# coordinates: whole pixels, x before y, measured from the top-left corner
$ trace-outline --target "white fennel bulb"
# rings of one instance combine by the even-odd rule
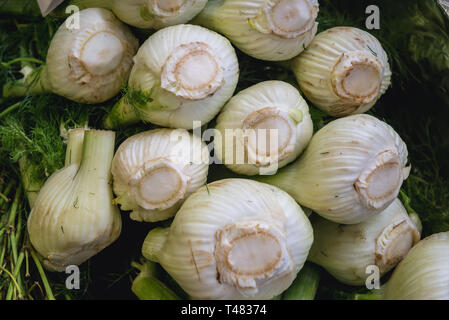
[[[288,83],[280,81],[265,81],[242,91],[231,99],[224,108],[217,120],[216,130],[220,131],[220,136],[214,140],[214,146],[215,154],[228,168],[237,173],[249,175],[261,174],[265,170],[274,172],[297,158],[310,141],[313,133],[313,125],[307,103],[301,96],[298,90]]]
[[[70,132],[66,157],[66,166],[52,175],[46,182],[40,191],[28,219],[27,227],[31,242],[36,251],[42,256],[45,267],[52,271],[65,271],[67,266],[81,264],[115,241],[119,237],[121,230],[121,216],[119,210],[113,203],[112,189],[110,185],[111,175],[110,170],[114,152],[115,133],[110,131],[86,130],[76,130]]]
[[[377,266],[381,277],[398,264],[407,254],[412,247],[419,241],[420,233],[412,222],[400,200],[396,199],[389,207],[382,212],[358,224],[346,225],[335,223],[318,216],[311,220],[314,232],[314,241],[308,259],[324,268],[339,281],[345,284],[358,286],[364,285],[371,274],[371,270],[367,267]]]
[[[386,209],[398,195],[402,183],[408,176],[411,167],[406,167],[408,154],[406,145],[392,127],[380,120],[370,115],[361,114],[349,116],[332,121],[321,129],[314,135],[302,156],[292,164],[282,169],[274,176],[258,177],[263,181],[277,186],[286,191],[302,205],[311,209],[326,219],[339,223],[348,224],[359,223]]]
[[[203,9],[208,0],[71,0],[70,3],[81,8],[92,7],[100,7],[112,10],[117,17],[124,22],[135,27],[145,29],[160,29],[169,26],[185,23],[193,18]]]
[[[115,202],[121,205],[121,210],[132,210],[131,218],[138,221],[155,222],[173,217],[186,197],[206,183],[209,163],[208,147],[199,138],[183,129],[157,129],[148,131],[132,136],[120,145],[114,157],[112,164],[113,185],[114,191],[117,196]]]
[[[37,94],[47,92],[51,92],[80,103],[93,104],[104,102],[119,93],[123,84],[127,82],[133,63],[133,58],[138,48],[138,42],[126,25],[117,19],[108,9],[92,8],[79,11],[79,28],[72,26],[73,16],[69,17],[59,28],[51,41],[45,64],[42,69],[29,73],[18,83],[9,84],[4,87],[4,96],[22,96],[28,94]]]
[[[367,112],[386,91],[390,85],[391,73],[387,55],[379,41],[373,36],[367,32],[353,27],[334,27],[318,34],[306,50],[293,60],[292,68],[297,78],[301,90],[314,105],[331,115],[338,117]]]
[[[176,215],[169,229],[155,229],[150,232],[145,240],[142,251],[146,258],[158,262],[193,299],[269,299],[280,294],[289,287],[304,264],[313,241],[313,233],[309,220],[295,201],[286,193],[275,187],[250,180],[240,179],[226,179],[217,181],[199,189],[188,198]]]
[[[235,46],[252,57],[263,60],[276,61],[288,60],[298,55],[309,45],[317,31],[317,19],[319,5],[317,0],[210,0],[203,11],[195,18],[194,22],[221,33],[231,40]]]
[[[135,63],[130,76],[128,92],[114,107],[111,112],[105,120],[105,127],[111,128],[141,120],[147,121],[165,127],[191,129],[197,126],[201,126],[210,121],[217,115],[223,106],[232,96],[237,85],[239,73],[238,63],[235,51],[229,41],[219,34],[199,26],[189,25],[178,25],[160,30],[151,36],[140,48],[135,58]]]
[[[384,298],[388,300],[449,300],[449,232],[442,232],[430,236],[420,241],[417,245],[413,247],[405,258],[397,267],[390,278],[385,287]]]

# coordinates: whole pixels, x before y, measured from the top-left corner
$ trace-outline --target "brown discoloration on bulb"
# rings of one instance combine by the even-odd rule
[[[355,112],[360,105],[368,103],[377,98],[377,94],[381,85],[381,77],[382,69],[381,65],[374,56],[366,56],[367,54],[360,52],[361,53],[342,54],[334,65],[331,73],[333,76],[331,81],[332,89],[340,98],[349,100],[347,106],[344,107],[351,112],[345,111],[347,115]],[[373,81],[368,89],[369,91],[358,92],[355,88],[351,88],[351,85],[354,80],[351,81],[351,75],[366,74],[367,78]],[[359,79],[363,83],[367,83],[365,79]]]
[[[383,274],[389,271],[401,261],[402,261],[409,251],[420,239],[420,233],[409,219],[407,218],[384,228],[377,238],[376,240],[375,257],[375,263],[379,268],[381,273]]]
[[[359,177],[354,184],[354,188],[358,194],[360,199],[365,206],[376,209],[383,208],[394,200],[398,194],[403,180],[402,169],[398,153],[395,151],[387,150],[376,155],[372,164],[367,166],[361,173]],[[382,193],[378,193],[380,189]]]
[[[208,267],[213,263],[213,259],[214,259],[212,254],[206,251],[202,250],[192,250],[192,258],[195,262],[195,266],[196,266],[198,270],[203,269]]]
[[[201,282],[201,278],[198,266],[196,262],[195,256],[193,250],[190,238],[188,241],[188,243],[190,251],[191,259],[191,263],[194,265],[197,276],[199,281]]]

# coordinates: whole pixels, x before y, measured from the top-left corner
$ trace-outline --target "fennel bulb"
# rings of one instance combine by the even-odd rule
[[[296,77],[301,90],[314,105],[331,115],[338,117],[367,112],[385,92],[390,85],[391,73],[387,55],[379,41],[373,36],[367,32],[353,27],[334,27],[318,34],[306,50],[292,61],[292,69]]]
[[[208,0],[71,0],[70,3],[79,6],[80,8],[95,7],[105,8],[111,10],[119,19],[128,24],[138,28],[147,29],[160,29],[169,26],[185,23],[193,18],[203,9]]]
[[[303,206],[310,208],[323,217],[334,222],[346,224],[352,224],[359,223],[380,212],[387,208],[398,195],[402,183],[408,176],[411,167],[406,167],[408,154],[406,145],[392,127],[372,116],[361,114],[338,119],[331,122],[318,131],[312,138],[308,146],[302,156],[292,164],[282,169],[274,176],[258,177],[260,181],[275,185],[287,192]]]
[[[318,0],[210,0],[203,11],[192,21],[223,34],[239,49],[252,57],[263,60],[276,61],[288,60],[298,55],[309,45],[316,33],[318,24],[315,20],[318,14]]]
[[[384,298],[390,300],[449,300],[449,232],[442,232],[426,237],[413,247],[405,258],[397,267],[388,281],[385,286]]]
[[[335,223],[318,216],[311,220],[314,232],[314,241],[308,259],[313,262],[323,267],[338,280],[344,284],[357,286],[365,284],[370,273],[367,273],[367,266],[377,266],[381,277],[398,264],[407,254],[412,247],[419,241],[420,233],[412,222],[400,200],[396,199],[382,212],[358,224],[346,225]]]
[[[141,264],[134,262],[132,264],[133,267],[137,268],[140,272],[138,276],[134,279],[131,288],[134,294],[141,300],[179,300],[180,298],[169,288],[162,282],[157,279],[156,263],[148,261]]]
[[[28,219],[27,227],[31,242],[36,251],[42,256],[45,267],[52,271],[64,271],[67,266],[81,264],[115,241],[119,237],[121,230],[121,216],[119,210],[113,203],[112,189],[110,185],[111,175],[110,170],[114,151],[115,133],[110,131],[86,130],[69,131],[69,137],[66,158],[66,166],[49,177],[40,191]]]
[[[220,131],[220,136],[214,140],[214,151],[218,158],[230,169],[238,174],[254,175],[262,173],[261,169],[270,170],[270,166],[275,171],[296,159],[310,141],[313,133],[313,125],[307,104],[296,88],[286,82],[278,81],[266,81],[255,85],[240,92],[227,103],[217,120],[216,130]]]
[[[275,187],[250,180],[240,179],[226,179],[217,181],[199,189],[186,200],[176,215],[169,229],[157,228],[150,231],[142,247],[142,253],[148,259],[159,263],[193,299],[270,299],[280,294],[289,287],[304,264],[313,241],[313,233],[309,220],[295,201],[286,193]]]
[[[57,94],[77,102],[89,104],[101,103],[115,96],[120,90],[123,83],[127,82],[133,62],[133,57],[138,49],[138,42],[126,25],[121,22],[109,11],[105,9],[93,8],[79,11],[79,28],[72,28],[69,22],[74,19],[71,15],[59,28],[52,40],[49,47],[45,65],[40,69],[28,70],[24,73],[25,77],[18,82],[6,84],[3,89],[3,97],[21,96],[49,92]]]
[[[202,140],[183,129],[157,129],[140,133],[129,138],[119,146],[112,163],[113,187],[117,196],[115,203],[121,204],[121,210],[132,210],[131,216],[132,220],[152,222],[168,219],[174,215],[181,205],[184,199],[206,183],[209,163],[209,156],[208,149]]]
[[[104,125],[109,129],[143,120],[165,127],[190,129],[201,126],[210,121],[217,115],[223,106],[232,96],[237,85],[239,72],[238,63],[235,51],[229,41],[220,35],[203,27],[191,25],[177,25],[160,30],[148,38],[139,50],[135,58],[135,64],[130,75],[128,92],[114,107],[106,119]]]

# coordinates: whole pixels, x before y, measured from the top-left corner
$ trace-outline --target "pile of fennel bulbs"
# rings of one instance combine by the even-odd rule
[[[387,54],[378,38],[359,28],[339,26],[318,32],[319,3],[315,0],[192,0],[72,1],[90,9],[81,10],[82,29],[73,31],[62,24],[52,41],[45,64],[39,74],[28,67],[21,69],[25,77],[18,83],[4,86],[4,97],[52,92],[76,102],[94,104],[105,102],[116,96],[129,79],[126,91],[99,125],[121,132],[123,126],[144,121],[167,128],[140,127],[137,134],[126,132],[126,139],[115,144],[115,132],[80,128],[69,131],[65,167],[51,174],[33,201],[27,225],[30,241],[49,271],[65,271],[68,266],[82,264],[117,240],[122,230],[122,218],[119,210],[131,211],[130,218],[145,223],[164,221],[161,228],[148,224],[150,230],[142,244],[143,265],[133,264],[142,270],[132,287],[140,299],[172,299],[177,297],[168,286],[157,279],[154,263],[158,263],[190,299],[274,299],[303,280],[303,265],[311,262],[321,266],[341,283],[352,286],[365,286],[368,267],[376,266],[382,276],[394,270],[391,278],[382,290],[382,299],[449,299],[446,277],[437,282],[434,275],[447,269],[447,255],[438,255],[447,243],[447,233],[433,235],[420,241],[422,231],[418,218],[407,211],[399,199],[400,190],[410,171],[407,146],[395,129],[379,118],[364,113],[373,107],[390,86],[392,74]],[[233,45],[251,57],[265,61],[284,61],[297,81],[274,80],[255,83],[236,94],[240,66]],[[209,122],[223,138],[214,140],[215,157],[236,174],[234,179],[209,179],[211,151],[194,131]],[[333,118],[313,134],[312,114],[315,106]],[[161,29],[142,41],[139,51],[135,35],[119,20],[141,29]],[[236,146],[226,140],[226,130],[237,130]],[[252,130],[264,130],[263,136],[252,136]],[[190,158],[196,150],[199,154],[199,162]],[[424,290],[417,290],[415,283],[422,283]],[[276,131],[274,140],[267,134]]]

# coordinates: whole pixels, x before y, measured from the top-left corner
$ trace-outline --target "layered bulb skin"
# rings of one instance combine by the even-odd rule
[[[449,249],[449,232],[443,232],[434,234],[423,239],[414,247],[413,247],[405,258],[396,268],[387,283],[383,297],[385,300],[449,300],[449,256],[447,253]]]
[[[273,186],[245,179],[227,179],[217,181],[199,189],[188,198],[176,215],[169,229],[153,229],[146,238],[142,248],[143,255],[148,259],[159,263],[193,299],[270,299],[280,294],[289,287],[304,264],[313,241],[313,233],[309,220],[295,201],[283,191]]]
[[[316,215],[311,219],[314,232],[314,241],[308,259],[324,268],[339,281],[347,285],[360,286],[365,284],[372,271],[371,267],[376,266],[381,277],[393,268],[407,255],[409,251],[420,239],[420,233],[409,217],[400,200],[397,199],[383,211],[359,224],[345,225],[332,222]]]
[[[237,85],[239,73],[238,63],[235,51],[229,41],[219,34],[199,26],[189,25],[178,25],[165,28],[153,34],[140,48],[135,58],[135,63],[130,76],[128,93],[113,109],[105,120],[105,127],[112,128],[143,120],[165,127],[189,129],[199,127],[212,120],[219,112],[224,105],[232,96]]]
[[[44,266],[51,271],[65,271],[68,265],[80,265],[112,243],[119,237],[122,225],[120,211],[113,203],[110,168],[114,152],[115,132],[106,131],[77,129],[69,133],[65,167],[51,175],[40,191],[28,219],[27,227],[32,245],[43,259]]]
[[[318,0],[219,0],[217,1],[209,1],[204,10],[195,18],[194,22],[221,33],[231,40],[234,45],[247,54],[260,60],[277,61],[282,61],[291,59],[299,54],[309,45],[316,33],[318,24],[316,20],[319,9]]]
[[[409,176],[410,168],[407,164],[408,153],[406,145],[393,128],[384,122],[370,115],[361,114],[349,116],[332,121],[317,132],[312,138],[307,148],[299,159],[290,165],[282,169],[274,176],[261,177],[260,180],[277,186],[286,191],[303,206],[311,209],[326,219],[337,223],[348,224],[354,224],[359,223],[381,212],[389,206],[398,195],[403,182]]]
[[[73,25],[74,17],[70,17],[61,25],[51,41],[44,67],[38,74],[34,73],[25,76],[22,86],[4,86],[4,96],[18,96],[51,92],[76,102],[88,104],[95,104],[107,101],[119,93],[123,84],[127,82],[133,63],[133,58],[138,48],[138,42],[127,26],[117,19],[109,10],[97,8],[92,8],[79,11],[79,28]]]
[[[108,9],[113,11],[116,16],[122,21],[132,26],[143,29],[159,29],[174,25],[186,23],[196,16],[202,10],[206,4],[208,0],[72,0],[71,3],[80,6],[81,8],[92,7],[99,7]]]
[[[231,170],[237,173],[246,175],[269,174],[275,173],[278,169],[295,160],[308,144],[313,134],[313,125],[307,103],[301,96],[298,90],[288,83],[281,81],[266,81],[255,85],[240,92],[225,105],[217,120],[216,129],[220,133],[219,138],[214,140],[214,147],[215,155]]]
[[[206,183],[209,165],[209,155],[207,146],[199,138],[183,129],[157,129],[140,133],[129,138],[122,143],[115,154],[112,165],[113,185],[114,191],[117,196],[115,203],[120,204],[122,210],[132,210],[131,219],[138,221],[152,222],[161,221],[173,217],[183,202],[188,196]]]
[[[387,55],[380,42],[373,36],[367,32],[353,27],[334,27],[318,34],[306,50],[292,60],[292,69],[296,77],[301,90],[314,105],[332,116],[340,117],[367,112],[387,90],[391,82],[391,72]]]

